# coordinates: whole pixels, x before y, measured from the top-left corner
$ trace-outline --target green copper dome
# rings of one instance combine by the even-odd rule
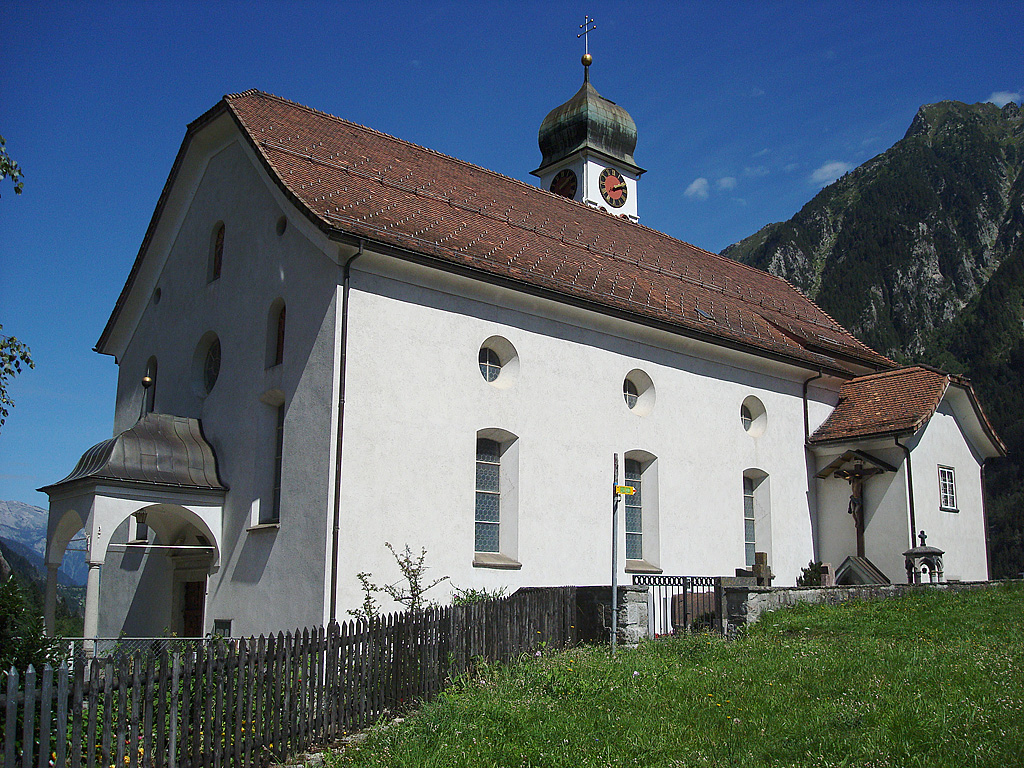
[[[582,149],[594,150],[630,166],[636,166],[633,155],[637,139],[637,131],[635,123],[626,110],[600,95],[585,76],[584,84],[570,100],[552,110],[543,121],[539,129],[538,142],[543,156],[541,168],[546,167]]]

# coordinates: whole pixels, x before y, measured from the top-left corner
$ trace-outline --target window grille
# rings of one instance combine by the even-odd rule
[[[496,380],[501,371],[501,362],[499,357],[495,351],[487,347],[481,347],[479,354],[479,362],[481,374],[487,382],[492,382]]]
[[[499,552],[500,534],[499,520],[500,514],[500,443],[490,439],[481,438],[477,439],[476,457],[475,541],[475,552]]]
[[[627,378],[623,383],[623,395],[628,408],[633,409],[637,403],[639,395],[637,387],[634,382]]]
[[[642,534],[641,464],[637,461],[632,459],[625,459],[625,484],[634,488],[634,493],[624,497],[625,503],[626,558],[632,560],[639,560],[643,558]]]

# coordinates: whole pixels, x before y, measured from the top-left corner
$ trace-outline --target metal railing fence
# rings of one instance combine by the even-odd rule
[[[700,576],[673,576],[646,574],[634,574],[633,585],[648,587],[648,602],[649,632],[652,637],[677,633],[681,631],[708,631],[722,633],[723,602],[722,577]]]

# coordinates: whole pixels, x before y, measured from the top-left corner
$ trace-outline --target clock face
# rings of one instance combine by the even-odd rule
[[[563,169],[556,174],[551,183],[550,187],[550,191],[554,193],[571,199],[575,197],[578,185],[577,177],[574,171],[570,169]]]
[[[600,190],[602,196],[609,205],[615,208],[619,208],[623,206],[627,199],[627,189],[625,180],[621,174],[616,170],[612,168],[606,168],[601,173],[599,178]]]

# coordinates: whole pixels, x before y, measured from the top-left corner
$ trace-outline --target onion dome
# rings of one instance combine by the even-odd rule
[[[626,110],[600,95],[589,82],[588,69],[585,65],[584,83],[577,93],[568,101],[552,110],[544,119],[539,129],[538,142],[543,156],[541,170],[583,149],[593,150],[621,163],[636,168],[633,156],[637,139],[636,124]]]

